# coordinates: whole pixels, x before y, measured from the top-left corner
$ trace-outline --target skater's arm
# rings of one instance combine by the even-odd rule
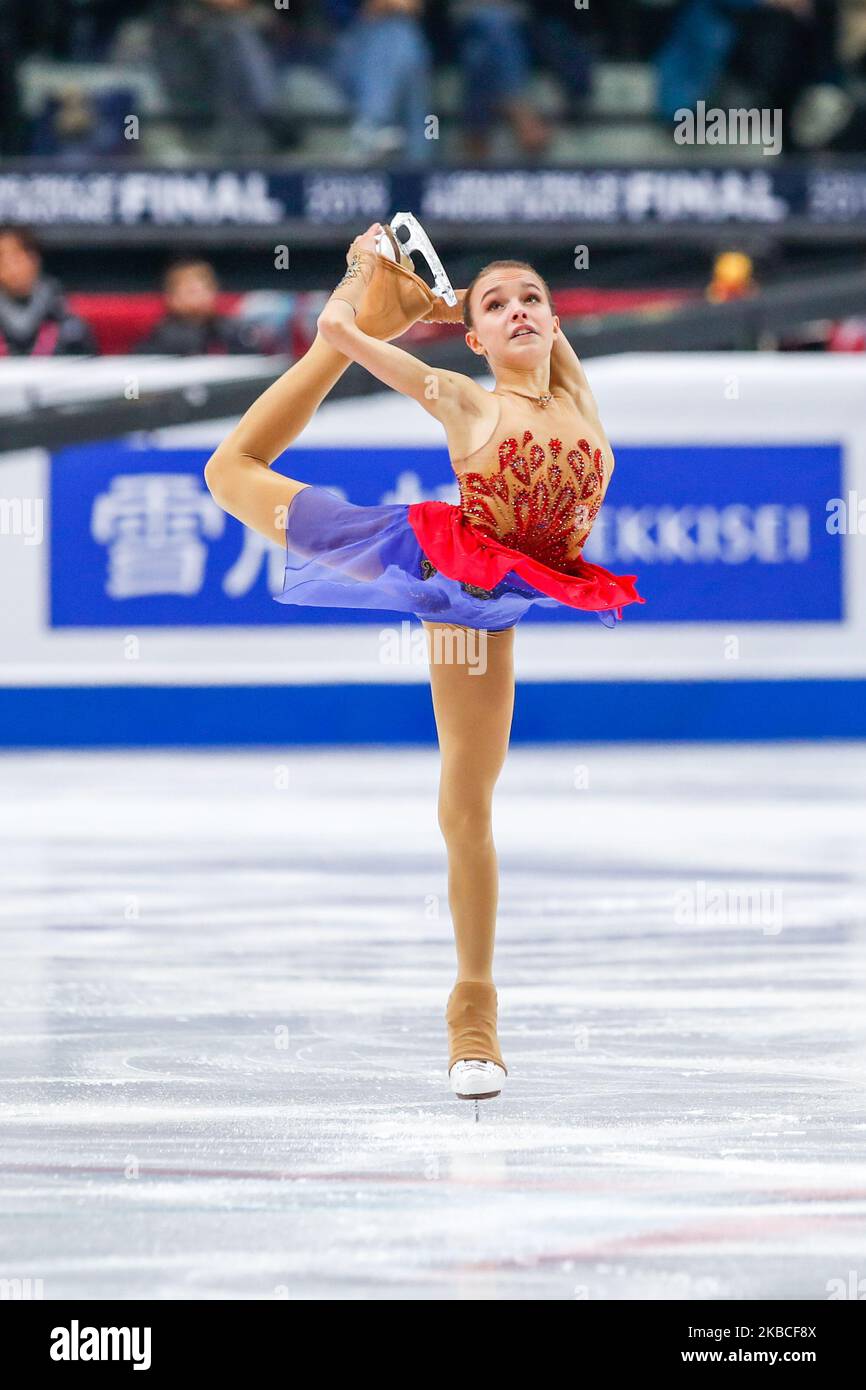
[[[615,465],[613,451],[602,424],[597,404],[580,360],[560,327],[554,338],[551,356],[550,389],[564,391],[573,398],[581,414],[602,442],[608,461],[608,481]]]
[[[358,324],[356,317],[364,305],[366,290],[375,274],[378,256],[374,248],[382,224],[376,222],[352,242],[347,254],[348,269],[319,316],[317,325],[319,333],[332,349],[359,363],[385,384],[416,400],[448,429],[456,415],[478,411],[480,397],[487,395],[478,384],[464,374],[431,367],[392,343],[366,333]],[[439,306],[431,304],[430,321],[443,318]],[[447,316],[450,322],[457,306]]]
[[[594,398],[585,372],[577,355],[560,326],[554,337],[551,356],[550,377],[550,390],[558,388],[590,405],[595,412],[596,408]]]
[[[431,415],[445,424],[455,413],[472,409],[482,389],[470,378],[460,373],[432,367],[395,345],[369,336],[356,326],[353,304],[338,298],[331,298],[318,319],[318,331],[331,346],[360,364],[385,384],[418,401]]]

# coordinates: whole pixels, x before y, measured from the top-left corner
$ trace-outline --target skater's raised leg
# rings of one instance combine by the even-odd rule
[[[305,354],[255,401],[208,461],[204,475],[209,490],[222,509],[284,548],[286,514],[294,496],[308,484],[271,471],[270,466],[304,429],[325,397],[351,361],[318,336]]]
[[[255,401],[211,457],[205,468],[205,482],[217,502],[227,512],[284,548],[286,516],[293,498],[309,484],[271,471],[271,465],[299,435],[352,360],[319,333],[308,351]],[[357,326],[372,337],[388,342],[399,336],[420,317],[440,319],[459,318],[460,309],[440,305],[420,279],[384,255],[371,256],[363,277],[353,268],[360,237],[353,242],[346,257],[350,268],[334,293],[354,306]],[[372,226],[364,236],[370,241]]]

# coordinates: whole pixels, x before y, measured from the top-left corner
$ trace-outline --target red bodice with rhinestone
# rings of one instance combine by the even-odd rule
[[[460,490],[462,514],[476,526],[506,545],[566,573],[572,562],[579,558],[597,515],[614,465],[585,435],[586,426],[573,403],[555,396],[547,408],[536,407],[523,396],[500,396],[500,419],[492,438],[482,448],[454,463]]]

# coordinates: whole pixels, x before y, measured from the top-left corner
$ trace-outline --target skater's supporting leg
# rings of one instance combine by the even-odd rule
[[[441,768],[438,815],[448,854],[448,892],[458,959],[457,981],[492,981],[494,942],[498,896],[498,863],[492,833],[492,801],[494,787],[506,757],[514,708],[513,627],[503,632],[486,634],[486,667],[482,674],[476,642],[485,640],[485,634],[468,633],[465,647],[454,639],[455,625],[423,622],[428,635],[432,697],[441,753]],[[455,660],[462,652],[467,660]]]

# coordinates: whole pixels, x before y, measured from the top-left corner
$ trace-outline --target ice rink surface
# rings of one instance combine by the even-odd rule
[[[502,877],[497,955],[501,1046],[511,1073],[503,1096],[474,1109],[449,1094],[444,1009],[454,970],[444,848],[436,821],[436,750],[15,754],[0,759],[2,1046],[0,1057],[0,1278],[39,1281],[45,1298],[275,1299],[813,1299],[856,1296],[866,1249],[866,747],[791,745],[513,748],[496,792],[495,833]]]

